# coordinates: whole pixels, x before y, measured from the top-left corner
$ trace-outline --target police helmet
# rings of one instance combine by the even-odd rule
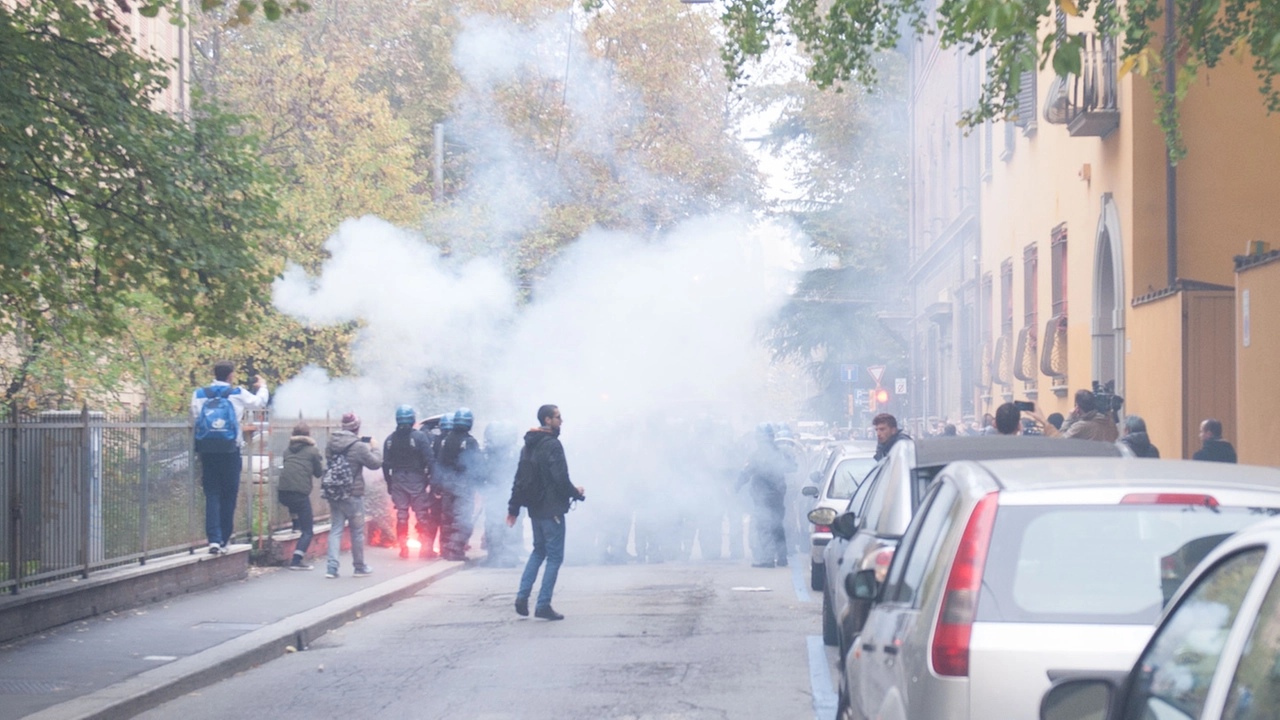
[[[774,427],[769,423],[760,423],[757,427],[757,432],[759,435],[766,436],[770,438],[773,438],[775,434]]]
[[[463,407],[458,409],[454,414],[453,419],[453,428],[468,431],[473,427],[473,413],[467,408]]]
[[[395,420],[397,425],[408,425],[413,426],[416,422],[416,414],[413,407],[406,404],[402,404],[397,407],[395,413]]]
[[[447,433],[453,429],[454,423],[453,414],[445,413],[440,417],[439,424],[440,431]]]
[[[793,438],[793,433],[790,427],[787,423],[782,423],[776,427],[776,438]]]

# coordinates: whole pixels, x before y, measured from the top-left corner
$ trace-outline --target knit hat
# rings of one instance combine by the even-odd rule
[[[361,424],[360,418],[354,412],[348,412],[342,416],[341,421],[342,429],[354,432],[354,431],[358,430]]]

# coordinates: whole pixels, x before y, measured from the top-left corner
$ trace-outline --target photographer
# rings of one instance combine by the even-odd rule
[[[1075,393],[1075,408],[1063,425],[1062,436],[1066,438],[1074,438],[1107,442],[1115,442],[1119,437],[1119,430],[1112,416],[1112,409],[1108,407],[1105,412],[1099,412],[1094,392],[1082,389]],[[1115,396],[1108,395],[1107,399]]]

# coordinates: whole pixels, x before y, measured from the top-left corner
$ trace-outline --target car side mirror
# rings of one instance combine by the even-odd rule
[[[816,498],[819,494],[819,489],[815,486],[810,485],[802,488],[801,493],[803,496]]]
[[[833,519],[830,525],[833,535],[842,539],[847,540],[851,539],[856,532],[857,528],[857,518],[855,513],[851,512],[846,512]]]
[[[860,571],[845,576],[846,592],[853,599],[868,601],[874,600],[877,594],[879,584],[876,580],[874,568]]]
[[[819,471],[815,471],[817,470],[811,472],[809,476],[809,480],[814,483],[819,483],[823,480],[822,475]]]
[[[1040,720],[1106,720],[1109,716],[1113,697],[1117,694],[1118,686],[1113,680],[1091,677],[1084,678],[1067,678],[1056,681],[1043,697],[1040,706]]]

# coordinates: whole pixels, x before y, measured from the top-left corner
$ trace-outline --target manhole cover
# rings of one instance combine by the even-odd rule
[[[73,688],[75,683],[53,680],[26,680],[0,679],[0,695],[36,695],[56,693]]]

